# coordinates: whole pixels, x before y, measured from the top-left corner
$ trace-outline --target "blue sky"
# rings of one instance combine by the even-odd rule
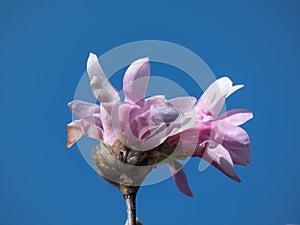
[[[155,185],[145,187],[140,190],[137,201],[137,213],[145,225],[150,224],[261,225],[300,224],[299,177],[300,165],[299,160],[300,154],[298,144],[300,119],[299,99],[300,19],[300,2],[295,0],[279,1],[195,1],[191,2],[173,1],[129,1],[125,2],[105,1],[11,1],[0,2],[0,64],[1,68],[0,85],[1,106],[0,209],[0,224],[7,225],[125,224],[125,204],[120,193],[100,179],[83,159],[76,146],[71,149],[66,148],[66,125],[72,118],[66,103],[72,100],[78,82],[85,70],[86,60],[90,51],[100,55],[121,44],[134,41],[153,39],[169,41],[185,46],[200,56],[209,66],[217,77],[227,75],[236,83],[244,83],[246,87],[227,99],[227,108],[247,108],[253,111],[255,118],[243,126],[250,133],[252,150],[251,163],[248,167],[237,167],[237,171],[242,180],[240,184],[231,180],[212,167],[201,173],[197,169],[200,160],[189,161],[186,169],[195,198],[188,198],[179,192],[171,179]],[[202,94],[188,79],[181,79],[181,84],[190,88],[190,93],[198,97]],[[163,67],[162,72],[180,73]]]

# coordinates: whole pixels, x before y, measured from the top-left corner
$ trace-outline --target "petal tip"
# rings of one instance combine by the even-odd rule
[[[149,57],[144,57],[146,58],[142,58],[135,60],[132,64],[132,65],[139,64],[144,64],[149,63],[150,60]]]
[[[96,62],[98,62],[98,58],[97,55],[96,55],[93,53],[89,53],[88,59],[87,62],[87,68],[90,69],[88,68],[92,66],[92,64],[94,64]]]
[[[185,192],[184,194],[189,197],[193,198],[194,196],[192,192],[191,191],[189,192]]]
[[[150,61],[149,57],[143,57],[145,58],[141,58],[135,61],[136,62],[149,62]]]
[[[70,109],[72,109],[73,103],[73,101],[72,101],[67,104]]]
[[[253,112],[249,112],[249,116],[250,114],[249,119],[252,119],[254,117]]]
[[[68,148],[72,147],[73,144],[81,138],[82,134],[81,130],[79,129],[81,128],[77,128],[72,125],[72,123],[68,124],[67,125],[67,142],[66,147]]]
[[[174,180],[177,187],[182,193],[189,197],[193,197],[193,193],[192,193],[188,183],[188,180],[186,175],[183,169],[176,171],[176,169],[171,166],[170,165],[170,169],[173,176],[173,180]]]
[[[241,179],[236,175],[230,178],[232,178],[232,179],[239,183],[241,183]]]
[[[96,54],[95,54],[91,52],[89,54],[89,58],[93,57],[97,57]]]
[[[75,143],[72,143],[68,141],[66,145],[67,148],[71,148],[71,146]]]
[[[217,80],[226,80],[231,81],[231,79],[229,77],[225,76],[222,77]]]

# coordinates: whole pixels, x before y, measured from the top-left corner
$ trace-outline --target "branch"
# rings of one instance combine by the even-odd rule
[[[139,187],[127,187],[129,188],[125,188],[125,189],[123,192],[123,196],[125,200],[126,204],[127,212],[127,221],[126,225],[137,225],[136,220],[136,195]]]

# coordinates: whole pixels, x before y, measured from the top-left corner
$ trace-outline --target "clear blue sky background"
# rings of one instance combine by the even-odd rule
[[[121,194],[99,178],[83,159],[76,146],[66,150],[66,125],[72,118],[66,103],[72,100],[77,83],[85,70],[88,53],[92,51],[99,55],[118,45],[137,40],[156,39],[178,43],[194,51],[209,65],[217,77],[228,75],[237,83],[244,83],[246,87],[231,97],[227,103],[227,108],[241,107],[251,109],[256,117],[244,126],[251,136],[253,153],[249,167],[236,167],[243,183],[234,182],[212,167],[201,173],[197,170],[199,161],[195,160],[189,163],[186,168],[195,198],[188,198],[179,192],[171,179],[161,183],[141,189],[137,199],[138,215],[146,225],[161,224],[242,225],[282,225],[291,223],[300,224],[299,174],[300,168],[299,135],[300,29],[300,2],[296,0],[252,1],[195,1],[191,2],[173,1],[67,1],[25,1],[5,0],[0,2],[0,66],[1,70],[0,85],[1,110],[0,175],[0,225],[76,225],[125,224],[125,207]],[[191,92],[199,97],[202,91],[191,88]],[[182,84],[189,85],[189,81],[182,79]]]

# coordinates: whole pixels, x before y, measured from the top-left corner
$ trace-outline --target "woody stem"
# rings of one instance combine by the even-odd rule
[[[138,187],[128,187],[130,188],[125,188],[127,189],[123,192],[123,196],[126,202],[127,214],[128,219],[127,217],[128,224],[126,225],[136,225],[136,196],[138,189]]]

